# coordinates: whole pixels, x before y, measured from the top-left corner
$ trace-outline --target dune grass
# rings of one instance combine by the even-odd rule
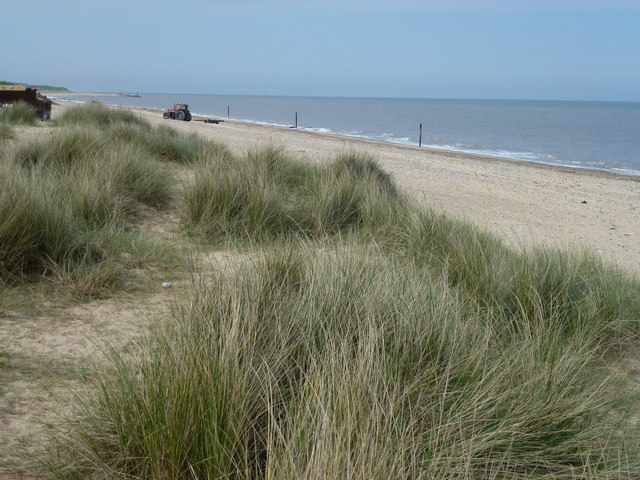
[[[13,138],[14,135],[11,126],[3,123],[0,123],[0,146],[4,142]]]
[[[0,273],[4,281],[22,281],[45,275],[62,275],[66,281],[76,283],[100,284],[94,277],[102,277],[104,286],[116,286],[118,276],[125,275],[126,265],[120,258],[123,251],[109,245],[109,238],[116,239],[131,226],[145,208],[164,208],[170,201],[174,183],[166,160],[138,141],[114,138],[108,128],[123,128],[131,121],[130,129],[146,126],[134,114],[93,105],[66,110],[69,115],[48,135],[5,145],[0,168]]]
[[[98,102],[91,102],[91,103],[66,109],[62,114],[55,122],[57,124],[71,126],[91,126],[103,128],[115,124],[126,124],[130,126],[144,126],[148,124],[129,109],[110,108]]]
[[[0,108],[0,124],[12,126],[25,125],[36,125],[38,118],[35,109],[30,105],[24,102],[18,102],[7,108]]]
[[[414,204],[401,194],[389,176],[370,158],[357,153],[343,153],[332,162],[316,165],[294,160],[278,149],[264,149],[251,152],[243,158],[234,158],[227,153],[206,157],[196,168],[196,173],[184,188],[183,223],[186,229],[199,232],[211,240],[246,239],[267,245],[271,242],[295,238],[317,239],[353,237],[374,243],[389,255],[395,255],[442,274],[452,287],[462,288],[482,303],[483,308],[503,310],[510,315],[553,317],[560,315],[570,328],[571,319],[599,318],[605,323],[621,314],[625,320],[640,319],[639,305],[633,294],[634,284],[621,272],[604,264],[590,252],[565,252],[543,247],[529,252],[516,252],[492,235],[463,221],[455,220]],[[623,294],[611,297],[609,293],[617,290]]]
[[[479,228],[411,203],[370,156],[345,152],[332,161],[315,165],[290,157],[282,149],[260,149],[236,158],[223,146],[164,127],[155,128],[131,113],[96,104],[67,110],[50,136],[6,144],[0,164],[0,276],[15,282],[44,275],[65,279],[86,296],[95,297],[105,288],[121,288],[131,270],[163,253],[132,229],[143,210],[170,206],[175,168],[193,169],[185,176],[181,212],[184,230],[213,243],[234,242],[253,249],[250,261],[222,267],[218,274],[194,284],[186,299],[175,306],[172,322],[159,324],[133,353],[111,352],[110,369],[99,368],[91,378],[97,388],[78,400],[78,414],[56,432],[43,459],[42,477],[69,478],[220,479],[224,478],[573,479],[639,478],[640,446],[628,424],[627,410],[637,405],[610,364],[637,336],[640,315],[639,282],[588,253],[537,249],[518,252]]]
[[[80,417],[55,445],[59,458],[49,457],[48,472],[59,478],[102,478],[113,474],[122,478],[177,479],[214,478],[414,478],[509,479],[635,478],[638,473],[637,441],[628,436],[620,413],[629,401],[615,375],[605,368],[603,357],[622,342],[600,318],[581,319],[580,329],[557,328],[560,317],[547,314],[542,304],[535,312],[512,314],[505,309],[489,309],[473,294],[451,286],[446,277],[404,258],[386,255],[374,247],[351,242],[329,249],[312,242],[264,253],[239,270],[194,287],[193,298],[175,311],[174,321],[143,341],[135,361],[113,352],[113,370],[98,374],[96,395],[84,404]],[[520,280],[534,292],[537,284],[524,274]]]
[[[637,335],[640,316],[639,282],[590,254],[542,249],[515,251],[487,232],[413,204],[400,193],[389,176],[370,158],[352,152],[329,163],[313,165],[291,158],[279,149],[256,150],[238,159],[221,147],[202,154],[184,188],[183,227],[214,242],[238,241],[258,248],[251,260],[194,285],[190,296],[175,308],[173,321],[151,332],[133,356],[112,352],[110,370],[98,370],[92,398],[83,398],[80,412],[55,439],[44,466],[48,476],[59,478],[306,478],[327,479],[344,478],[569,479],[636,478],[640,473],[639,445],[625,413],[636,402],[614,370],[607,366]]]
[[[183,220],[185,228],[200,232],[212,239],[228,238],[262,240],[300,236],[318,238],[342,232],[368,230],[378,230],[407,208],[403,199],[389,178],[372,159],[357,153],[345,153],[328,165],[314,165],[289,158],[280,150],[270,148],[251,152],[243,158],[235,158],[224,152],[206,157],[197,167],[193,180],[185,186]]]
[[[190,164],[196,162],[209,153],[225,149],[223,147],[194,134],[184,134],[168,126],[153,127],[141,117],[126,109],[111,108],[97,102],[91,104],[74,107],[67,109],[56,123],[60,125],[73,126],[90,126],[98,129],[106,134],[106,142],[122,142],[135,144],[146,150],[152,155],[160,159],[181,164]]]
[[[132,145],[113,145],[106,149],[98,131],[71,129],[19,145],[9,153],[0,177],[0,209],[3,213],[0,228],[0,270],[4,273],[45,273],[51,262],[56,264],[79,255],[84,258],[86,253],[83,247],[88,232],[101,228],[108,229],[128,224],[139,211],[141,204],[160,208],[168,202],[172,183],[164,166],[145,152]]]

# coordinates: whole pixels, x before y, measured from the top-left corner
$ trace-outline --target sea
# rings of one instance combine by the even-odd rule
[[[640,102],[626,102],[437,99],[355,98],[172,94],[140,93],[140,97],[122,96],[64,96],[57,99],[78,102],[97,101],[111,105],[161,110],[179,103],[189,104],[190,111],[197,115],[287,128],[296,126],[303,130],[416,146],[421,142],[422,146],[445,150],[480,154],[525,161],[581,168],[613,171],[631,175],[640,175]]]

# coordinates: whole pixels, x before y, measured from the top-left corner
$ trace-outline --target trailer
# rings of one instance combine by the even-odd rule
[[[46,121],[50,119],[52,102],[46,97],[40,94],[37,88],[32,88],[21,85],[0,85],[0,108],[9,108],[16,103],[21,102],[25,103],[33,107],[41,121]]]

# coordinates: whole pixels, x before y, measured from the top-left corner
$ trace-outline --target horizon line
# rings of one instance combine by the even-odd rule
[[[339,99],[385,100],[443,100],[466,101],[511,101],[534,102],[565,102],[588,103],[640,103],[640,99],[636,100],[611,100],[577,99],[539,98],[496,98],[464,97],[417,97],[411,96],[407,97],[379,96],[356,96],[334,95],[310,95],[262,94],[209,93],[167,92],[148,92],[135,90],[136,93],[148,95],[188,95],[211,96],[246,97],[298,98]],[[96,91],[92,92],[74,91],[69,90],[68,92],[50,92],[53,93],[62,93],[71,94],[76,93],[85,95],[90,93],[103,94],[111,94],[115,95],[122,94],[125,90],[113,91]]]

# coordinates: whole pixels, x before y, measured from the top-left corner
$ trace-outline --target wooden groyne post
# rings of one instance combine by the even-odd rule
[[[423,146],[422,145],[422,139],[423,125],[421,122],[419,125],[419,147]]]

